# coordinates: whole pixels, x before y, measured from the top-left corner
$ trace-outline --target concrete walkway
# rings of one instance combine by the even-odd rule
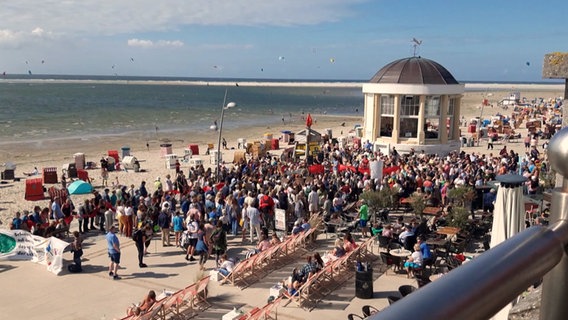
[[[120,237],[122,250],[121,267],[119,274],[122,280],[112,280],[108,275],[108,259],[105,239],[101,233],[91,231],[85,242],[83,261],[84,272],[77,274],[69,274],[66,269],[57,277],[46,270],[45,266],[26,261],[0,261],[0,280],[3,289],[0,293],[0,314],[7,319],[115,319],[123,317],[128,306],[141,300],[149,290],[155,290],[158,295],[163,290],[178,290],[194,282],[205,274],[199,270],[196,262],[187,262],[182,251],[174,247],[162,247],[160,238],[155,238],[150,246],[150,253],[144,260],[149,268],[139,268],[134,243],[130,238]],[[366,300],[355,298],[355,277],[351,278],[342,286],[330,294],[310,312],[304,310],[291,303],[285,307],[281,306],[277,309],[279,319],[346,319],[349,313],[361,314],[361,306],[368,304],[380,309],[388,307],[387,296],[398,294],[398,286],[406,284],[416,285],[416,280],[406,278],[405,274],[395,274],[389,269],[389,275],[375,275],[374,286],[374,298]],[[223,285],[212,281],[209,286],[209,299],[213,306],[200,314],[195,319],[218,319],[235,307],[245,311],[265,305],[269,296],[269,288],[291,274],[292,267],[303,265],[304,258],[298,257],[297,261],[272,272],[258,282],[243,290],[227,284]],[[233,239],[229,236],[230,255],[243,254],[252,245],[242,245],[240,239]],[[315,250],[323,254],[331,245],[331,240],[326,240],[324,235],[320,235],[318,242],[322,244]],[[72,261],[72,253],[65,253],[65,266]],[[209,270],[214,268],[214,257],[208,261],[206,266]],[[374,262],[375,270],[379,269],[379,259]],[[375,254],[378,247],[374,247]]]

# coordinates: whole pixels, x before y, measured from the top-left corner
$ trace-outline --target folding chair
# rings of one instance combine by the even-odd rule
[[[211,305],[207,300],[207,296],[208,294],[207,289],[210,278],[211,277],[207,276],[203,278],[198,282],[197,290],[194,297],[194,305],[198,307],[200,310],[204,310],[210,307],[211,307]]]

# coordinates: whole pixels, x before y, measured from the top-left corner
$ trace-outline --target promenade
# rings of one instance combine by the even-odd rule
[[[108,275],[108,261],[106,242],[102,234],[91,231],[84,243],[83,273],[70,274],[65,268],[58,277],[47,271],[45,266],[27,261],[11,261],[5,260],[0,262],[0,279],[3,289],[0,293],[0,313],[4,319],[119,319],[124,316],[127,307],[140,301],[149,290],[155,290],[158,295],[164,290],[178,290],[196,281],[202,275],[196,262],[186,262],[180,248],[172,247],[162,247],[160,239],[155,237],[149,248],[150,254],[143,259],[149,268],[138,268],[135,244],[130,238],[120,237],[122,250],[120,275],[122,280],[113,280]],[[284,307],[286,300],[277,309],[279,319],[345,319],[349,313],[361,314],[361,306],[369,304],[381,309],[389,305],[386,296],[396,294],[399,286],[405,284],[416,285],[416,280],[406,278],[405,274],[394,274],[390,270],[387,276],[374,274],[374,298],[366,300],[355,298],[355,277],[351,278],[343,285],[329,295],[310,312],[302,309],[291,303]],[[209,282],[209,301],[212,307],[200,313],[195,319],[221,319],[222,315],[230,311],[235,307],[246,311],[265,305],[269,296],[269,287],[289,276],[293,268],[302,266],[305,260],[300,256],[294,262],[274,271],[244,290],[226,284],[222,285],[213,281]],[[234,239],[229,235],[229,255],[239,254],[251,248],[251,245],[242,245],[240,238]],[[323,254],[332,244],[332,239],[326,240],[323,233],[317,240],[320,246],[315,250]],[[72,253],[66,252],[64,256],[64,266],[72,262]],[[208,274],[215,264],[214,256],[206,264]],[[377,272],[379,260],[376,260],[374,265]],[[375,254],[379,248],[374,247]]]

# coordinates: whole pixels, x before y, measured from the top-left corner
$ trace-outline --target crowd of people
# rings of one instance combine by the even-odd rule
[[[137,246],[139,267],[148,267],[143,261],[152,238],[161,236],[162,246],[177,246],[189,262],[198,260],[202,270],[210,256],[215,255],[216,267],[226,273],[234,267],[235,257],[227,257],[228,237],[240,237],[243,243],[256,244],[252,254],[266,250],[280,240],[275,232],[275,209],[285,210],[289,224],[284,231],[295,234],[310,228],[307,218],[316,213],[322,213],[327,222],[341,221],[344,217],[344,210],[348,204],[358,202],[358,226],[363,236],[392,234],[394,229],[403,237],[406,230],[402,224],[369,225],[370,213],[366,201],[359,201],[362,193],[387,188],[396,190],[398,199],[420,194],[427,206],[442,207],[445,212],[452,209],[448,194],[451,189],[462,186],[477,187],[486,185],[498,175],[514,173],[528,177],[524,192],[531,194],[539,192],[543,177],[549,170],[545,152],[539,152],[540,145],[530,142],[524,155],[507,149],[505,144],[498,153],[453,152],[445,156],[427,154],[422,151],[400,154],[394,150],[388,154],[373,152],[370,145],[359,147],[341,147],[331,139],[321,142],[321,151],[313,157],[313,164],[268,154],[257,159],[242,159],[230,166],[222,164],[217,178],[213,169],[200,165],[184,171],[177,165],[175,176],[158,177],[152,182],[141,181],[138,185],[127,186],[114,183],[100,191],[94,191],[92,197],[77,205],[68,198],[55,197],[45,209],[37,206],[31,211],[16,212],[10,227],[14,229],[23,229],[45,237],[56,234],[56,230],[67,228],[74,216],[78,222],[77,240],[87,233],[98,232],[106,234],[111,260],[109,275],[116,279],[120,256],[119,236],[133,239]],[[365,168],[376,159],[383,161],[386,174],[380,179],[373,179]],[[336,244],[329,257],[339,257],[352,249],[355,242],[350,239]],[[493,190],[484,195],[484,206],[490,212],[495,199]],[[312,164],[322,165],[323,172],[311,173],[310,168]],[[413,221],[410,232],[420,226],[424,221]],[[423,257],[416,256],[408,263],[419,263]],[[293,282],[287,285],[293,289],[302,281]],[[80,259],[75,263],[80,271]],[[306,274],[297,270],[305,278]]]

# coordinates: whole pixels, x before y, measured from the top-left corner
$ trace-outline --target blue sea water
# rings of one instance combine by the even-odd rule
[[[282,118],[303,113],[338,115],[352,115],[363,111],[363,96],[360,87],[297,87],[198,85],[176,84],[179,79],[163,78],[131,78],[127,80],[153,80],[157,83],[149,85],[121,79],[100,77],[35,77],[14,82],[11,78],[0,79],[0,141],[31,141],[57,138],[84,137],[103,135],[117,135],[126,133],[139,132],[142,136],[151,134],[158,128],[161,132],[181,130],[190,132],[207,130],[213,122],[219,118],[225,90],[228,90],[227,102],[234,101],[238,106],[225,112],[225,127],[239,127],[261,123],[279,123]],[[70,82],[52,81],[48,79],[68,79]],[[90,80],[87,82],[79,82],[75,80]]]

